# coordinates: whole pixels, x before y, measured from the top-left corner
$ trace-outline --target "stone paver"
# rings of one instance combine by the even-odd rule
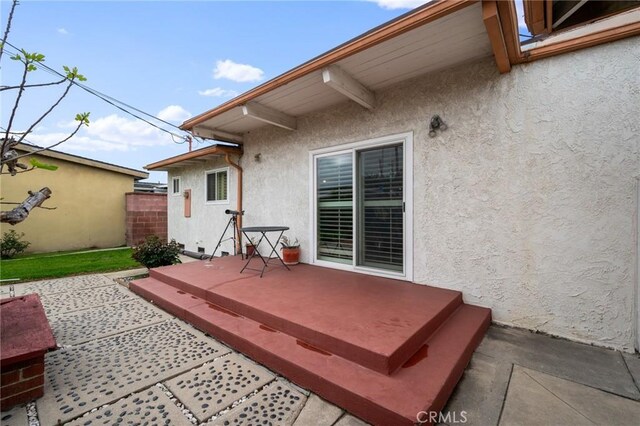
[[[597,388],[636,400],[640,399],[640,391],[636,387],[620,353],[615,351],[595,347],[520,330],[494,326],[489,328],[488,333],[480,345],[477,352],[520,365],[529,368]]]
[[[245,424],[362,426],[366,423],[285,380],[229,349],[148,303],[122,286],[116,285],[110,278],[128,276],[132,273],[123,273],[110,276],[92,275],[14,285],[17,295],[39,292],[59,343],[70,346],[47,355],[45,396],[37,401],[39,419],[43,426],[74,420],[73,424],[114,424],[121,418],[124,423],[191,425],[192,413],[200,423],[209,419],[209,424]],[[637,356],[580,344],[514,329],[491,326],[444,411],[458,415],[465,410],[466,425],[502,425],[569,424],[602,424],[619,425],[636,424],[640,414],[640,403],[629,398],[640,398],[640,360]],[[27,410],[23,407],[0,414],[1,425],[27,425]],[[173,402],[162,390],[169,389],[174,395]],[[0,291],[5,297],[9,287],[2,286]]]
[[[443,411],[444,414],[450,413],[450,417],[460,419],[463,411],[466,419],[465,426],[482,426],[497,425],[511,375],[512,364],[479,353],[475,353],[461,380]]]
[[[296,420],[293,426],[332,426],[341,417],[344,412],[341,408],[327,402],[314,394],[311,394],[308,398],[306,403]]]
[[[15,407],[8,411],[0,413],[0,425],[5,426],[24,426],[28,424],[28,419],[26,407],[24,405],[20,405]]]
[[[288,425],[293,423],[304,405],[306,398],[303,394],[279,381],[276,381],[226,413],[207,424],[214,425],[244,425],[251,426],[260,424],[271,425]]]
[[[162,391],[156,387],[151,387],[114,403],[69,423],[69,426],[82,426],[124,424],[151,425],[175,425],[180,426],[189,424],[179,408]]]
[[[170,319],[170,315],[146,302],[136,298],[126,300],[120,303],[105,305],[59,315],[49,315],[49,321],[57,342],[61,346],[74,345],[83,343],[100,338],[111,336],[116,334]]]
[[[86,275],[63,278],[40,281],[19,284],[15,284],[14,288],[17,296],[36,292],[41,295],[48,294],[53,294],[91,288],[92,289],[97,287],[114,285],[114,281],[100,274],[94,274],[92,275]],[[9,291],[8,286],[2,286],[3,294]]]
[[[335,426],[366,426],[369,425],[358,418],[348,414],[345,414],[336,424],[335,422]]]
[[[116,303],[136,298],[136,295],[122,286],[113,283],[112,285],[99,287],[94,289],[83,289],[75,291],[51,294],[45,294],[41,295],[41,300],[47,316],[52,316],[86,309],[111,303]]]
[[[274,375],[264,368],[234,353],[219,359],[211,363],[179,376],[165,383],[167,387],[197,418],[201,422],[209,418],[243,397],[260,388],[275,379]]]
[[[640,389],[640,357],[636,354],[624,354],[624,359],[637,387]]]
[[[621,426],[637,424],[640,417],[640,402],[635,401],[563,379],[522,367],[514,366],[513,372],[500,424],[505,426],[512,425],[526,426],[555,424],[560,425],[595,424]]]
[[[63,349],[47,354],[45,360],[46,368],[45,395],[37,403],[40,420],[45,425],[70,420],[90,410],[161,381],[182,373],[229,352],[229,349],[190,327],[174,321],[167,321],[158,324],[119,334],[118,335]]]

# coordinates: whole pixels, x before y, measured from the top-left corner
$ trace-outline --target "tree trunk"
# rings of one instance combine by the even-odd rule
[[[52,192],[48,187],[44,187],[40,191],[36,192],[29,191],[29,196],[20,205],[9,211],[4,211],[0,212],[0,222],[14,225],[23,221],[27,218],[31,210],[42,205],[41,204],[50,197]]]

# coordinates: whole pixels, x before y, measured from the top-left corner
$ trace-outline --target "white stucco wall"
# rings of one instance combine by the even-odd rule
[[[302,261],[309,261],[309,150],[404,132],[414,131],[414,281],[463,291],[465,302],[491,307],[495,321],[605,346],[631,350],[634,344],[636,267],[634,217],[636,209],[635,178],[639,172],[640,123],[640,43],[637,37],[516,67],[507,75],[499,75],[492,59],[421,77],[377,93],[377,108],[370,112],[351,102],[300,118],[295,133],[268,126],[245,135],[244,190],[245,225],[286,224],[302,244]],[[191,229],[179,222],[170,196],[170,234],[193,233],[195,229],[211,229],[207,219],[198,219],[195,199]],[[428,123],[432,114],[440,114],[450,127],[436,138],[428,138]],[[203,184],[203,171],[197,170],[198,182],[182,184],[184,188]],[[220,233],[197,231],[198,238]],[[253,159],[260,152],[261,162]]]
[[[236,193],[237,174],[234,169],[226,164],[223,158],[208,161],[197,167],[174,169],[169,173],[168,182],[172,182],[172,178],[177,176],[181,177],[181,192],[190,189],[192,194],[191,207],[191,218],[184,217],[184,199],[182,195],[175,196],[169,192],[168,197],[168,225],[169,237],[185,245],[186,250],[197,252],[198,247],[204,247],[207,254],[211,254],[215,248],[229,220],[229,216],[223,212],[227,209],[236,210]],[[212,204],[205,203],[205,172],[216,169],[228,167],[229,193],[229,199],[228,203]],[[218,257],[223,250],[233,255],[233,241],[225,241],[216,253]],[[225,238],[231,237],[232,233],[230,227]]]

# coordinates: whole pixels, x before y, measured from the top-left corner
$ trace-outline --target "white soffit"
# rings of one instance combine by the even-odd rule
[[[493,53],[483,20],[481,3],[479,2],[435,21],[405,33],[336,63],[338,67],[359,83],[374,92],[411,78],[474,60],[491,56]],[[254,99],[256,103],[295,118],[349,100],[350,99],[323,82],[322,70],[304,76],[290,83]],[[200,125],[221,130],[231,133],[241,134],[269,124],[244,114],[240,106],[208,120]]]

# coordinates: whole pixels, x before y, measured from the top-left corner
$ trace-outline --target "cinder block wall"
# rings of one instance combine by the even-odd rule
[[[163,240],[167,240],[167,195],[163,194],[130,192],[126,194],[126,243],[129,247],[135,245],[150,235],[154,234],[159,236]]]

